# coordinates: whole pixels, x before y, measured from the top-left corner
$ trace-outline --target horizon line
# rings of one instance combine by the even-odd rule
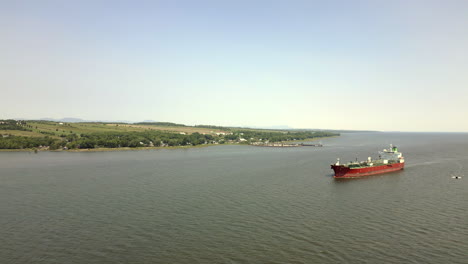
[[[341,133],[346,133],[346,131],[361,132],[370,132],[374,133],[378,132],[389,133],[468,133],[468,131],[418,131],[384,130],[358,129],[344,129],[342,128],[338,129],[316,128],[298,128],[292,127],[288,125],[276,125],[254,126],[245,125],[229,126],[216,125],[204,124],[198,124],[190,125],[172,122],[170,121],[157,121],[148,119],[140,121],[118,120],[87,120],[80,118],[73,117],[55,118],[51,118],[45,117],[43,118],[6,118],[3,120],[9,120],[40,121],[62,122],[69,123],[120,123],[133,124],[145,122],[152,123],[172,123],[180,125],[189,126],[215,126],[229,128],[245,128],[256,129],[279,130],[312,130],[335,131],[345,131]],[[73,119],[76,121],[65,121],[65,119]]]

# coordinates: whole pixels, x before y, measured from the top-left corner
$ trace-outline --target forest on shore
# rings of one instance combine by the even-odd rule
[[[136,123],[132,124],[122,123],[66,123],[46,121],[0,120],[0,149],[38,149],[51,150],[119,148],[164,147],[191,146],[218,144],[249,144],[261,142],[266,143],[301,140],[324,137],[338,136],[338,133],[323,131],[284,131],[260,129],[235,128],[203,125],[197,126],[188,126],[168,122]]]

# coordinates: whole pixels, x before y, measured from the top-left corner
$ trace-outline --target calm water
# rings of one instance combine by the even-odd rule
[[[75,153],[0,153],[0,263],[468,263],[468,134],[420,133],[359,133],[323,140],[324,148],[267,148],[244,146],[221,146],[198,149]],[[396,144],[404,154],[407,163],[404,171],[383,175],[351,180],[334,180],[329,165],[339,157],[343,160],[365,159],[390,143]],[[461,180],[451,179],[451,174],[466,174]]]

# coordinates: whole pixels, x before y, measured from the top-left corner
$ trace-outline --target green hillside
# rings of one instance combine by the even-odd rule
[[[139,148],[191,146],[218,144],[249,144],[255,142],[274,142],[296,140],[303,140],[309,138],[326,137],[340,135],[336,133],[318,131],[280,131],[261,129],[234,128],[202,125],[198,126],[188,126],[168,122],[138,123],[67,123],[48,121],[30,121],[0,120],[0,149],[24,149],[61,150],[66,149]]]

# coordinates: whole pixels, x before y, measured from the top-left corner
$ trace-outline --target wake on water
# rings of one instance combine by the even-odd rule
[[[426,165],[432,164],[447,163],[449,160],[457,165],[453,167],[458,169],[450,173],[450,177],[453,179],[460,179],[464,176],[462,173],[463,168],[463,164],[459,162],[461,160],[459,159],[453,159],[447,158],[445,159],[440,159],[432,161],[427,162],[423,162],[411,164],[405,167],[409,168]]]
[[[464,158],[465,159],[455,158],[442,158],[440,159],[416,163],[405,164],[405,167],[409,168],[411,167],[427,165],[434,164],[444,163],[451,162],[455,163],[458,167],[457,173],[461,173],[463,166],[459,161],[462,160],[467,160]]]

